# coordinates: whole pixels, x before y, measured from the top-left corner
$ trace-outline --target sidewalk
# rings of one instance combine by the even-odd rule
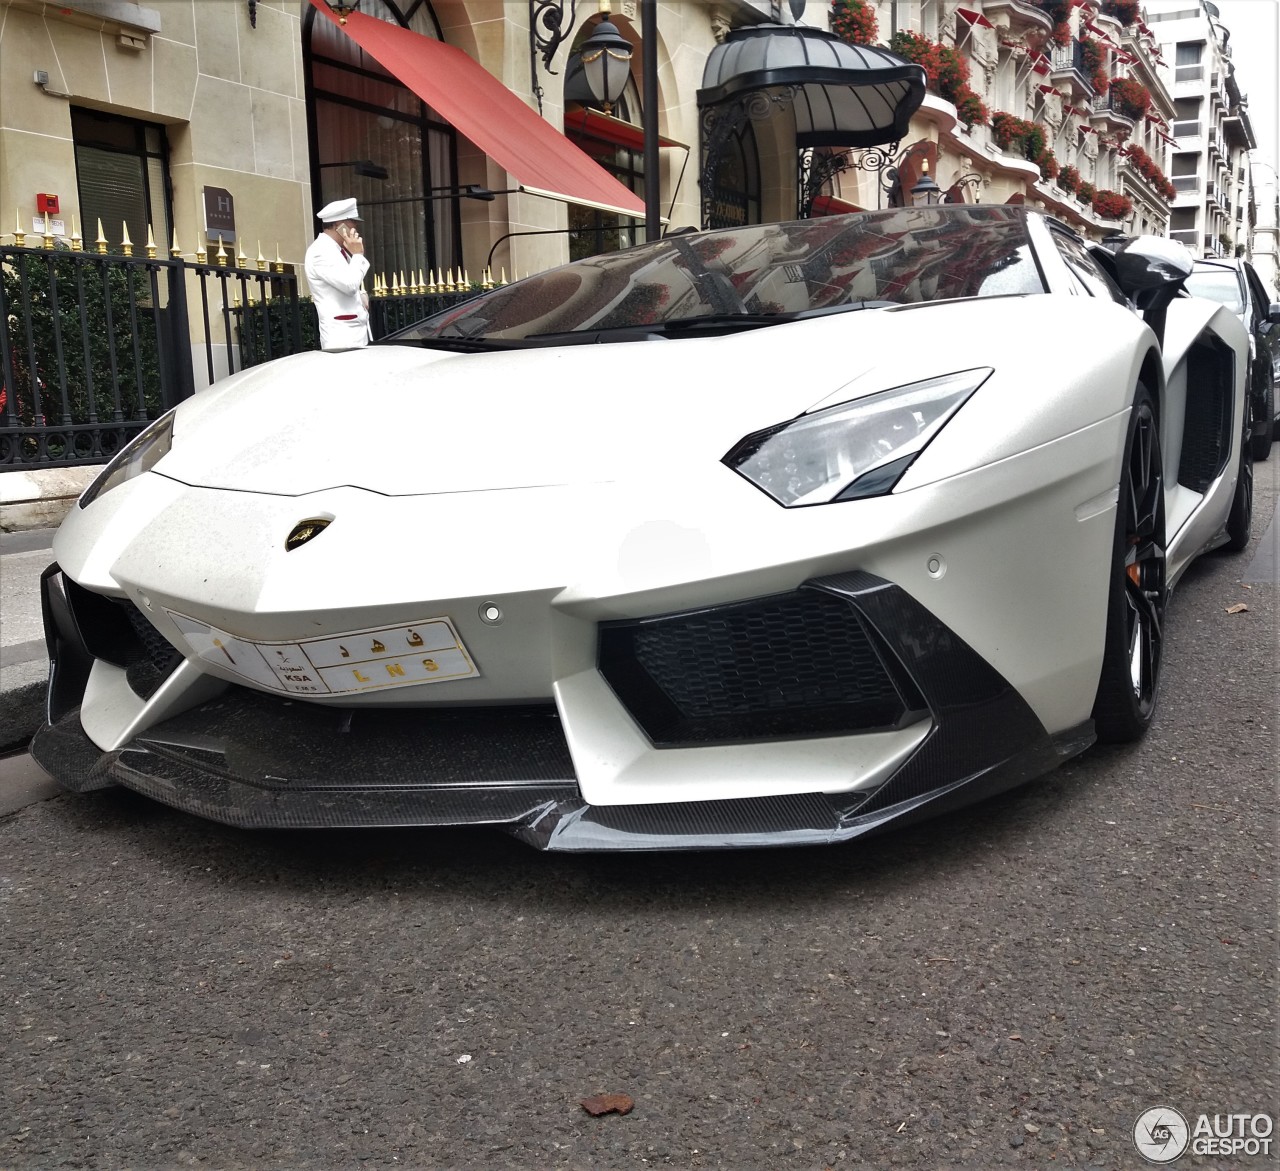
[[[0,749],[8,748],[29,739],[43,720],[44,689],[48,671],[48,661],[43,632],[39,590],[40,575],[53,558],[51,548],[55,529],[49,528],[15,533],[0,533]]]

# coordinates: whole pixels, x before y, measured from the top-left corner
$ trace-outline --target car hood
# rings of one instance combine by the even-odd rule
[[[687,455],[716,460],[745,435],[796,416],[848,386],[850,398],[904,382],[866,377],[888,359],[901,368],[907,314],[872,309],[715,337],[459,354],[392,344],[346,352],[296,355],[244,372],[195,395],[177,410],[172,451],[156,466],[159,473],[190,485],[296,496],[343,485],[393,496],[607,482],[635,475],[663,478]]]

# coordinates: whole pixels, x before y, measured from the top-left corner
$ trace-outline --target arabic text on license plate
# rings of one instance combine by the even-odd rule
[[[478,677],[480,673],[448,617],[438,617],[403,626],[376,629],[296,642],[264,642],[247,640],[171,610],[167,612],[201,660],[214,663],[266,688],[296,694],[338,694]]]

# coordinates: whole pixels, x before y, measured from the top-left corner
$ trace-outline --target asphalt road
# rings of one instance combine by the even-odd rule
[[[1273,546],[1268,558],[1209,556],[1186,576],[1172,605],[1162,706],[1151,734],[1134,748],[1095,750],[1034,785],[944,820],[845,848],[724,855],[580,858],[538,855],[500,835],[476,832],[246,833],[211,825],[121,792],[35,801],[0,822],[0,1167],[214,1167],[633,1168],[1144,1167],[1130,1139],[1136,1116],[1151,1105],[1172,1105],[1188,1116],[1276,1110],[1276,595]],[[601,1090],[632,1095],[633,1112],[591,1119],[578,1101]],[[1257,537],[1273,515],[1278,458],[1260,467]],[[1264,1167],[1267,1159],[1187,1157],[1176,1166]]]

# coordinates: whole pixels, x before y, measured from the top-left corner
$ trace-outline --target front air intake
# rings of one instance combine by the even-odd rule
[[[635,720],[656,746],[751,742],[793,736],[838,735],[897,727],[926,704],[904,674],[885,665],[890,660],[847,601],[819,590],[802,589],[797,592],[702,610],[638,620],[601,623],[599,630],[599,670]]]

